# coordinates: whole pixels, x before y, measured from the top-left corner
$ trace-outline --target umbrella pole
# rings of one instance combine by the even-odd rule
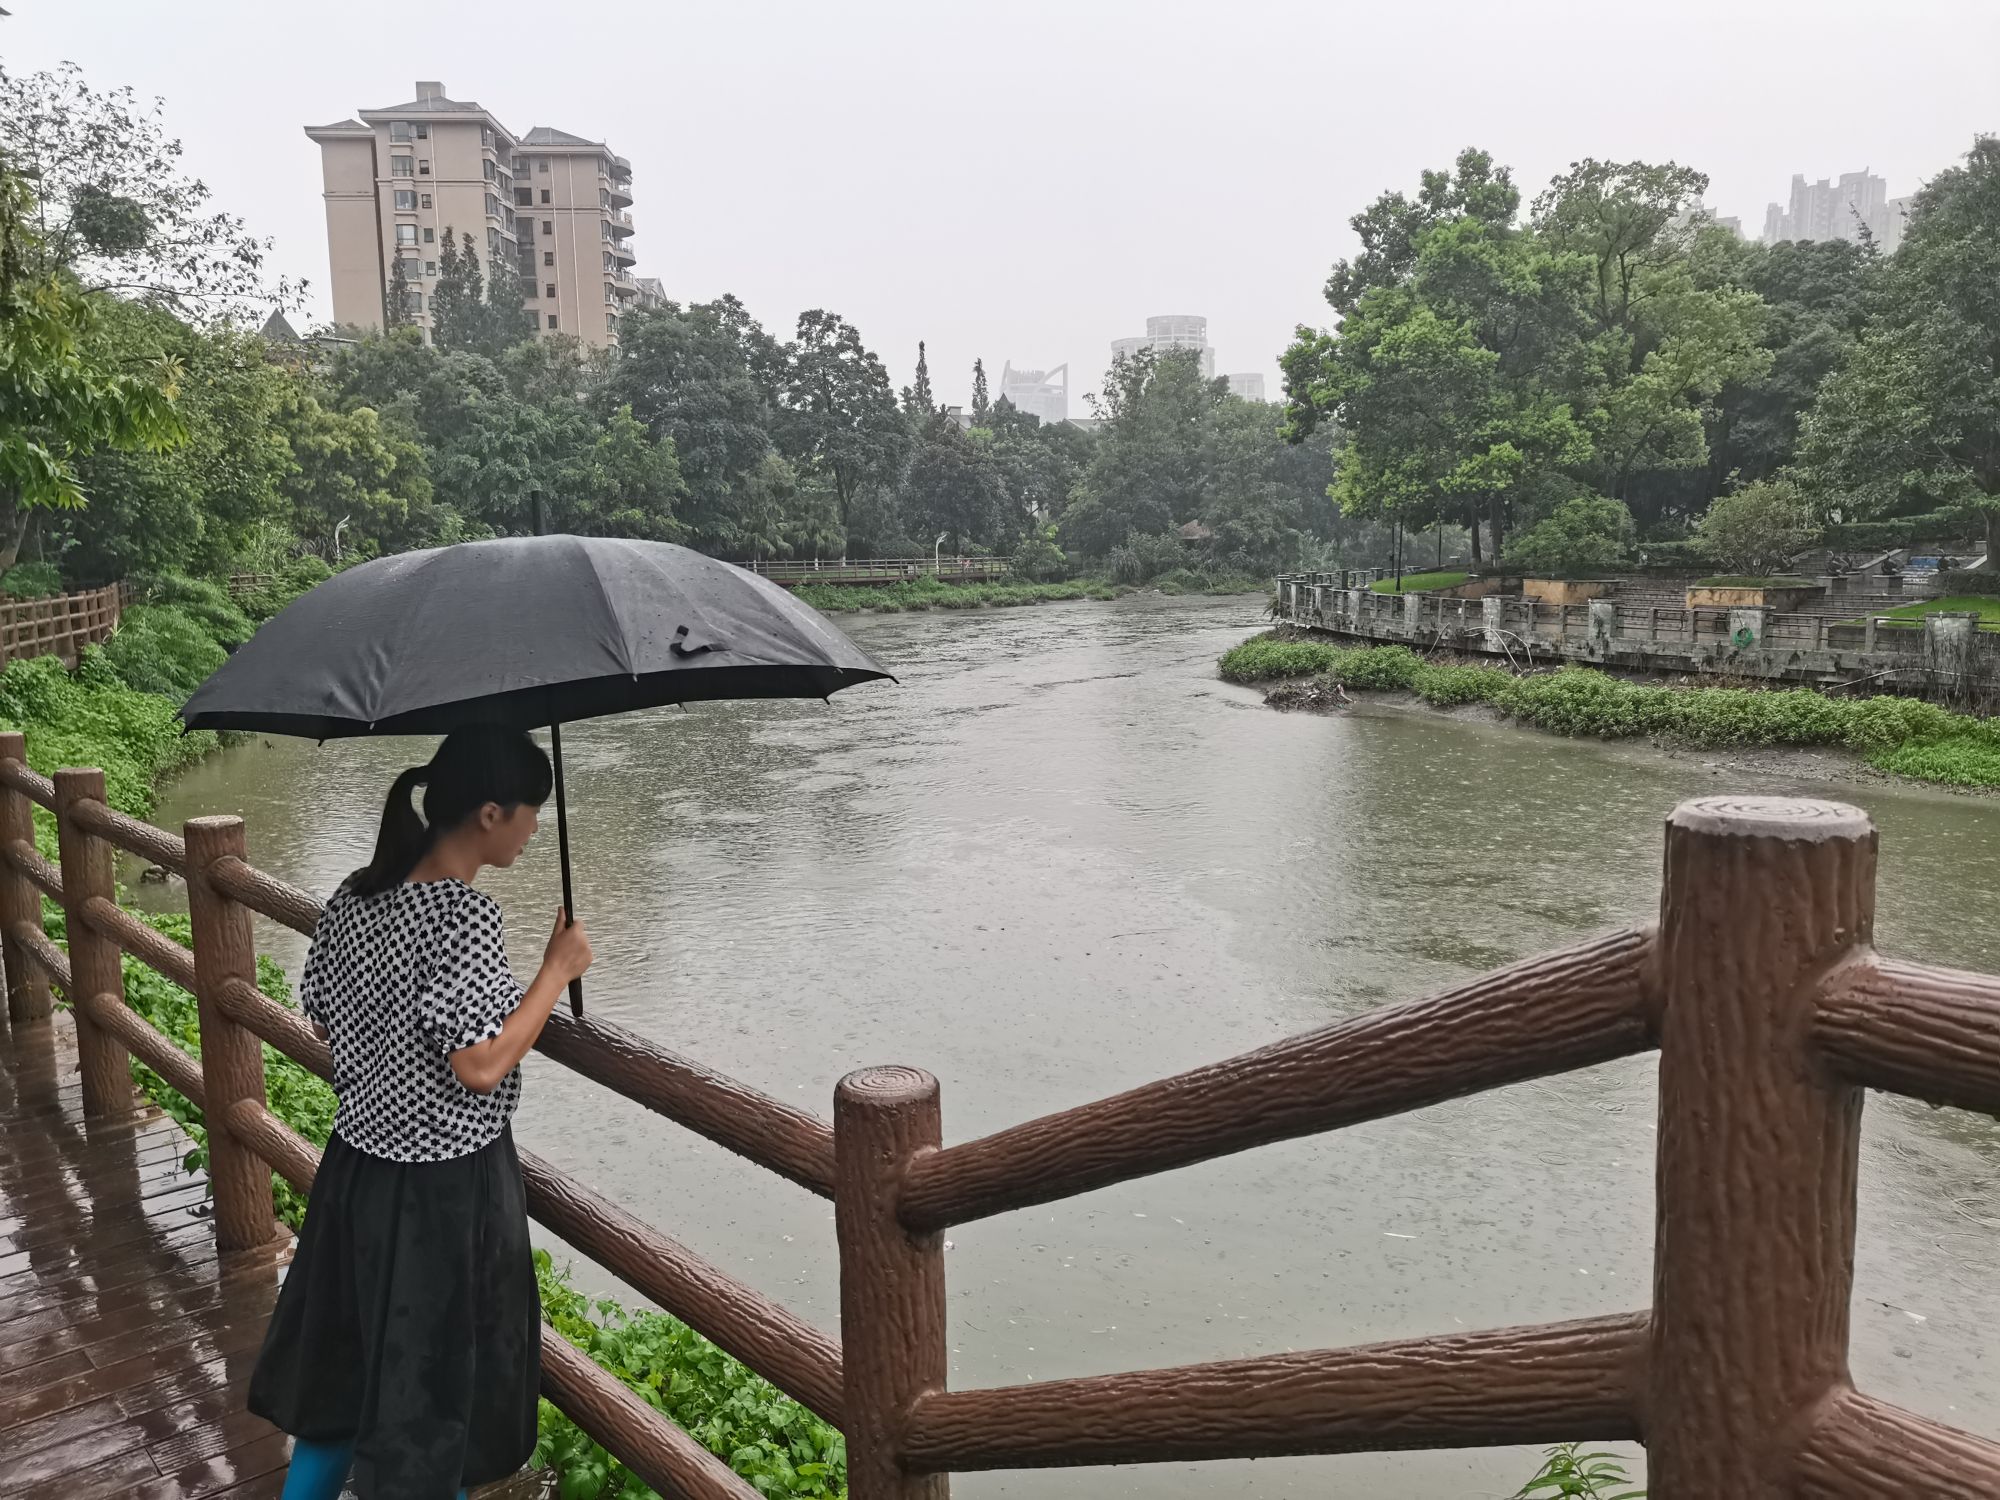
[[[557,814],[559,856],[561,871],[563,909],[568,921],[574,922],[573,890],[560,729],[557,723],[550,726],[551,754]],[[573,1017],[581,1017],[583,1013],[582,980],[578,977],[569,983],[570,1006]]]

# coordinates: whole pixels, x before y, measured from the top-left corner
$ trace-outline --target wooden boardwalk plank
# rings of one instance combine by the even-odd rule
[[[280,1500],[290,1439],[244,1408],[247,1386],[290,1247],[219,1256],[205,1215],[206,1184],[182,1168],[192,1143],[173,1121],[149,1107],[109,1124],[84,1120],[66,1019],[0,1030],[0,1455],[0,1491],[18,1500]],[[478,1491],[478,1500],[546,1500],[555,1493],[550,1475],[525,1474]]]

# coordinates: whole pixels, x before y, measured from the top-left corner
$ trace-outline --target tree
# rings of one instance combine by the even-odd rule
[[[36,183],[32,242],[22,247],[22,272],[36,279],[66,272],[80,289],[151,301],[190,317],[243,317],[303,300],[304,284],[268,277],[264,268],[273,242],[248,235],[240,218],[208,210],[209,189],[180,170],[181,143],[165,135],[160,99],[143,105],[130,88],[94,91],[73,62],[51,71],[19,76],[0,70],[0,156]]]
[[[1102,425],[1096,448],[1061,524],[1065,543],[1094,556],[1104,556],[1131,533],[1159,534],[1200,517],[1210,491],[1204,444],[1215,409],[1227,395],[1226,381],[1202,379],[1197,354],[1188,350],[1147,350],[1115,357],[1100,391],[1088,398]]]
[[[1779,481],[1758,481],[1713,501],[1697,525],[1693,542],[1702,555],[1730,574],[1760,576],[1781,573],[1789,567],[1793,556],[1811,544],[1818,532],[1806,504],[1792,485]]]
[[[161,453],[186,440],[186,427],[174,404],[180,370],[169,357],[127,359],[105,336],[97,304],[53,261],[36,226],[39,216],[26,182],[0,157],[0,502],[5,504],[4,530],[0,530],[0,569],[14,565],[31,520],[39,510],[80,508],[88,499],[77,468],[78,457],[95,449]]]
[[[399,255],[393,261],[389,282],[384,294],[384,327],[391,330],[411,325],[414,319],[414,306],[411,287],[408,280],[405,258]]]
[[[1816,502],[1826,514],[1842,520],[1961,505],[1983,516],[1989,567],[2000,557],[2000,297],[2000,136],[1977,139],[1961,165],[1941,173],[1917,195],[1902,245],[1879,274],[1864,332],[1837,372],[1827,379],[1803,425],[1800,458]]]
[[[920,341],[914,384],[904,388],[901,394],[902,405],[906,415],[916,422],[927,423],[935,417],[937,409],[929,377],[925,343]]]
[[[267,359],[263,340],[220,327],[198,332],[162,310],[144,304],[102,299],[102,337],[121,363],[137,366],[166,361],[178,367],[175,405],[186,439],[162,451],[95,448],[76,457],[78,476],[91,501],[86,509],[41,513],[38,548],[44,557],[58,558],[69,581],[95,585],[147,572],[222,573],[253,532],[290,517],[281,487],[291,456],[274,423],[287,386],[301,376]]]
[[[1772,477],[1794,461],[1800,424],[1826,377],[1841,365],[1866,323],[1868,286],[1882,262],[1872,249],[1841,240],[1783,242],[1770,248],[1744,242],[1726,231],[1708,231],[1700,237],[1694,251],[1696,279],[1704,284],[1731,284],[1757,293],[1767,304],[1762,344],[1773,356],[1769,370],[1760,378],[1728,382],[1712,403],[1708,427],[1709,467],[1699,478],[1706,494],[1720,491],[1732,477],[1745,482]]]
[[[1613,567],[1628,559],[1635,530],[1628,508],[1615,500],[1595,495],[1578,495],[1561,502],[1552,513],[1517,538],[1507,555],[1508,566],[1525,571],[1570,574]]]
[[[430,499],[430,484],[424,473],[424,455],[413,434],[367,407],[345,412],[325,404],[301,384],[289,388],[276,413],[276,428],[287,444],[289,463],[282,487],[293,508],[294,531],[309,548],[331,562],[369,542],[378,544],[384,535],[393,538],[414,509]]]
[[[1434,226],[1467,218],[1498,228],[1512,225],[1521,199],[1507,167],[1496,168],[1489,153],[1468,147],[1459,153],[1451,170],[1425,170],[1415,201],[1395,192],[1383,194],[1373,205],[1348,221],[1362,243],[1362,253],[1352,261],[1337,261],[1324,288],[1325,298],[1336,314],[1344,318],[1370,289],[1397,285],[1413,270],[1422,238]]]
[[[910,441],[886,373],[877,356],[866,349],[856,328],[833,313],[816,309],[799,314],[795,342],[786,347],[785,418],[778,431],[779,445],[797,468],[823,474],[835,494],[841,525],[846,525],[857,488],[864,483],[889,479],[899,471]]]
[[[664,541],[681,541],[684,529],[674,518],[674,507],[686,492],[671,442],[656,442],[644,424],[635,419],[629,407],[619,407],[603,425],[590,424],[595,437],[587,447],[561,456],[550,476],[548,492],[557,501],[552,519],[564,530],[579,534],[625,536]]]
[[[757,556],[758,532],[744,527],[741,500],[753,483],[772,489],[763,461],[774,451],[771,433],[777,421],[769,340],[732,297],[714,303],[664,307],[633,313],[620,326],[620,356],[607,377],[608,400],[628,407],[659,441],[672,443],[688,494],[678,518],[688,527],[691,544],[729,557]]]
[[[950,423],[938,423],[913,452],[901,481],[902,507],[929,538],[942,535],[954,551],[961,551],[969,544],[990,544],[998,534],[1008,498],[1005,487],[990,459],[969,436]]]
[[[455,243],[453,227],[444,227],[438,278],[432,294],[432,337],[439,349],[472,352],[497,358],[509,348],[533,336],[534,324],[524,302],[518,269],[506,263],[503,253],[495,252],[490,256],[490,271],[483,269],[476,241],[470,231],[458,232]]]
[[[970,413],[974,426],[986,426],[990,417],[991,405],[987,377],[983,367],[983,359],[975,358]]]

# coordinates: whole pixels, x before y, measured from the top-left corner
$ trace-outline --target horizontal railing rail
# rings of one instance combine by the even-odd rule
[[[539,1223],[846,1433],[852,1500],[942,1500],[952,1471],[1590,1440],[1644,1442],[1655,1500],[1901,1495],[1940,1500],[2000,1492],[2000,1444],[1903,1412],[1854,1390],[1846,1372],[1861,1104],[1866,1087],[2000,1115],[2000,979],[1881,958],[1871,947],[1876,837],[1864,814],[1832,803],[1711,799],[1682,805],[1670,820],[1660,920],[1518,963],[1427,999],[1370,1012],[1214,1064],[946,1147],[936,1081],[915,1068],[868,1068],[838,1083],[831,1124],[614,1025],[556,1016],[542,1036],[543,1054],[834,1204],[842,1337],[832,1337],[529,1151],[521,1159],[530,1212]],[[1658,1053],[1657,1223],[1652,1307],[1630,1314],[973,1390],[948,1389],[943,1229],[1210,1159],[1654,1050]],[[179,838],[105,807],[101,772],[30,772],[20,735],[0,735],[0,919],[11,1017],[45,1018],[55,985],[73,1008],[86,1113],[112,1117],[133,1107],[128,1060],[138,1058],[205,1111],[219,1242],[234,1250],[272,1237],[271,1173],[309,1191],[321,1153],[267,1107],[260,1042],[328,1077],[329,1049],[302,1017],[257,990],[251,913],[310,934],[320,904],[246,862],[240,819],[193,819]],[[643,1480],[666,1494],[745,1500],[754,1492],[696,1440],[553,1333],[544,1343],[543,1392]],[[117,905],[112,850],[123,849],[185,873],[194,943],[186,948]],[[201,1011],[202,1052],[189,1056],[124,1004],[122,954],[192,990]],[[60,862],[37,852],[36,810],[56,814]],[[44,897],[65,907],[67,949],[43,930]]]

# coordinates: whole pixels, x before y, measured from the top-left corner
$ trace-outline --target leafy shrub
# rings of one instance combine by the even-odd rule
[[[2000,596],[2000,569],[1954,569],[1941,570],[1941,592],[1946,595],[1987,597]]]
[[[571,1286],[544,1250],[534,1252],[543,1310],[556,1331],[725,1461],[762,1496],[833,1500],[846,1496],[846,1450],[842,1434],[678,1320],[660,1312],[631,1312],[608,1300],[592,1301]],[[543,1401],[533,1463],[558,1470],[564,1500],[646,1496],[653,1493],[556,1408]]]
[[[1010,561],[1013,576],[1029,582],[1048,581],[1063,578],[1069,570],[1069,559],[1053,537],[1054,527],[1041,531],[1030,532],[1015,548]]]
[[[1878,768],[1930,781],[1965,786],[2000,786],[2000,722],[1958,714],[1922,700],[1896,697],[1834,698],[1807,688],[1773,689],[1650,686],[1632,683],[1580,665],[1517,677],[1496,667],[1429,664],[1405,647],[1342,647],[1319,641],[1284,640],[1267,634],[1243,642],[1224,655],[1218,667],[1225,680],[1248,683],[1321,675],[1358,690],[1413,690],[1427,702],[1442,707],[1482,702],[1524,724],[1566,736],[1610,739],[1649,736],[1706,748],[1732,746],[1829,746],[1857,752]]]
[[[140,692],[158,694],[179,704],[226,660],[227,653],[200,621],[176,606],[138,606],[125,612],[117,629],[103,647],[105,659],[127,685]]]
[[[172,606],[197,621],[217,643],[227,649],[242,645],[254,632],[256,626],[221,583],[168,573],[135,580],[135,588],[143,604]]]
[[[1983,519],[1963,511],[1947,510],[1894,519],[1829,525],[1820,537],[1824,545],[1837,550],[1877,553],[1932,542],[1951,541],[1983,534]]]
[[[1124,543],[1112,548],[1108,561],[1110,575],[1115,583],[1144,584],[1187,565],[1189,551],[1176,535],[1168,534],[1150,535],[1134,532],[1128,535]]]
[[[0,577],[0,593],[17,600],[37,599],[53,597],[65,592],[60,572],[55,564],[44,562],[17,563]]]
[[[1694,540],[1698,551],[1712,562],[1739,574],[1763,574],[1783,571],[1793,556],[1811,545],[1818,532],[1803,498],[1793,486],[1782,481],[1765,480],[1753,483],[1716,499],[1698,522]]]
[[[1510,542],[1506,558],[1507,569],[1538,573],[1573,574],[1615,567],[1624,561],[1633,547],[1634,525],[1629,510],[1619,501],[1596,495],[1577,495],[1561,503],[1553,513]]]

